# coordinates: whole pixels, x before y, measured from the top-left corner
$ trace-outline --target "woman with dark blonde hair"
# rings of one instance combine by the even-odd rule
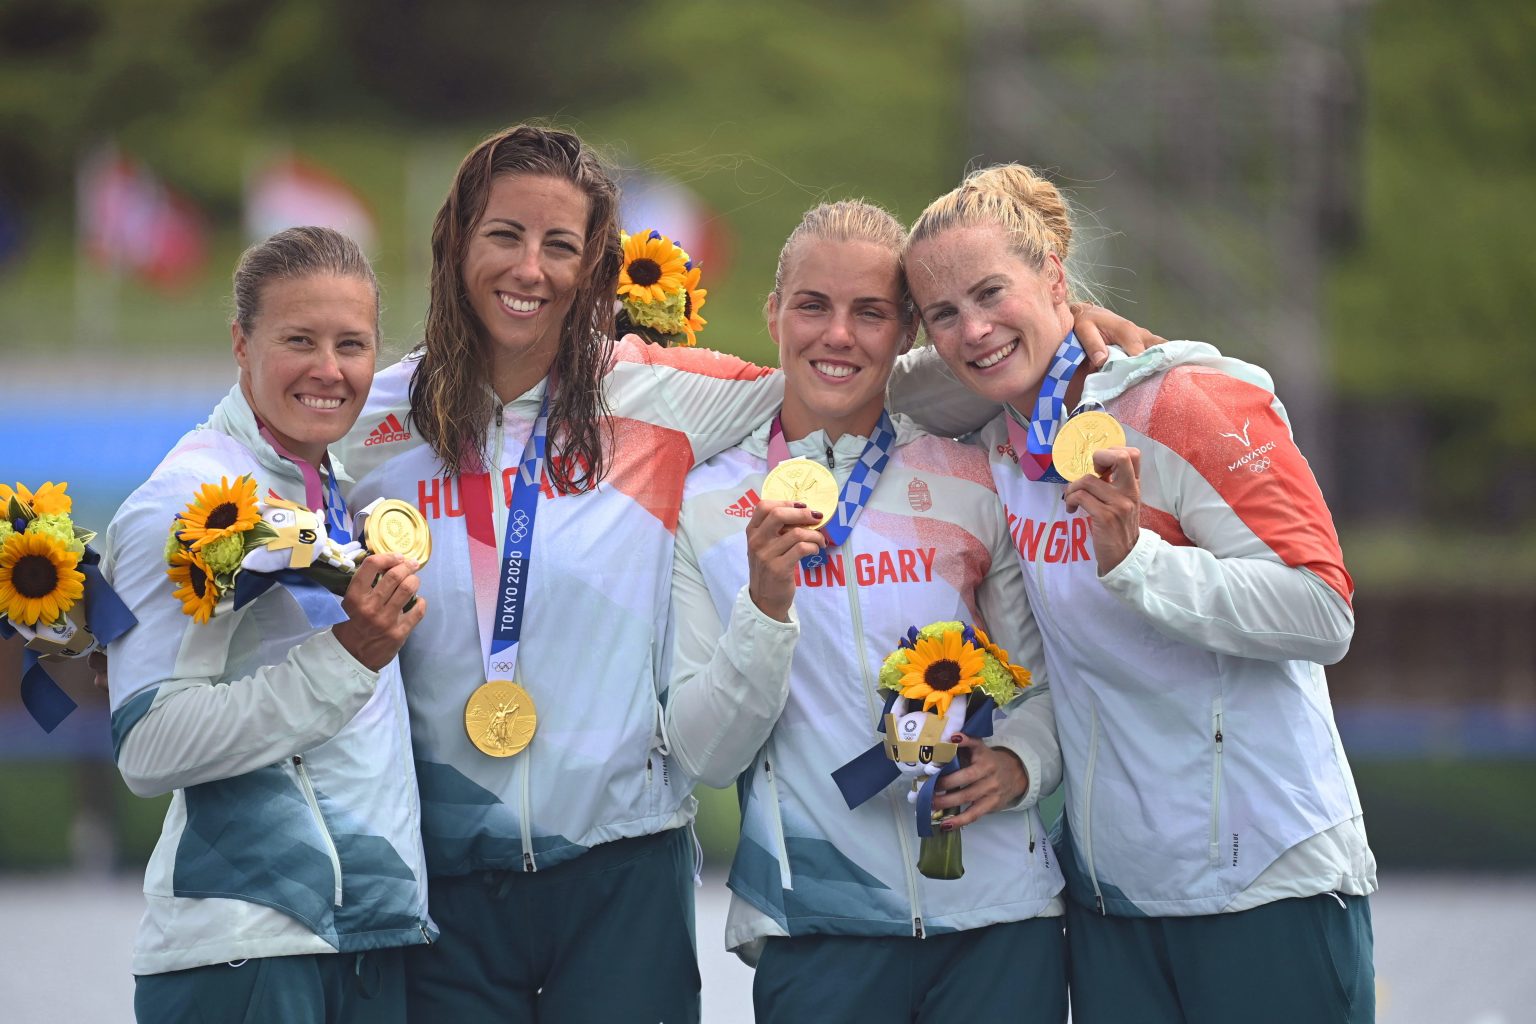
[[[621,270],[616,185],[589,148],[569,132],[521,125],[490,136],[464,159],[434,225],[430,306],[423,345],[380,377],[349,455],[360,466],[357,500],[385,494],[414,498],[434,532],[434,556],[420,577],[435,613],[401,657],[411,709],[433,909],[444,935],[408,963],[412,1013],[420,1020],[697,1020],[699,982],[693,937],[694,801],[674,765],[664,730],[666,621],[673,546],[685,476],[694,465],[740,440],[782,402],[782,384],[773,372],[715,352],[648,346],[632,335],[614,342],[614,302]]]
[[[201,557],[184,558],[167,580],[166,531],[204,485],[249,475],[255,495],[283,498],[323,514],[333,537],[353,528],[339,485],[345,472],[328,451],[357,420],[373,378],[378,346],[378,285],[356,243],[327,228],[300,227],[284,231],[246,250],[234,273],[233,351],[240,379],[203,424],[187,433],[111,522],[103,571],[140,623],[109,646],[113,744],[118,769],[137,796],[174,795],[145,877],[146,910],[133,957],[136,1017],[143,1024],[192,1024],[203,1021],[402,1022],[406,1019],[401,947],[432,940],[405,697],[395,653],[429,608],[424,600],[404,610],[417,588],[416,566],[397,554],[364,559],[339,605],[326,593],[301,604],[279,585],[240,607],[220,602]],[[200,526],[230,525],[235,505],[219,503]]]

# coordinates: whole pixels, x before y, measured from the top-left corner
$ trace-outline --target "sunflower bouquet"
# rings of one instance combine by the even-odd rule
[[[344,593],[360,561],[369,553],[363,542],[329,536],[322,514],[273,495],[258,499],[254,477],[243,475],[232,482],[227,478],[202,485],[170,528],[165,551],[168,574],[184,612],[200,624],[208,622],[228,598],[230,608],[240,608],[279,581],[290,587],[317,627],[327,623],[316,618],[328,614],[307,604],[307,592],[317,587],[338,596]],[[363,520],[387,502],[381,498],[358,515]],[[424,563],[425,551],[411,553]]]
[[[50,733],[77,706],[48,675],[48,666],[61,659],[84,657],[137,624],[134,617],[99,573],[99,556],[89,545],[96,533],[75,525],[66,483],[46,482],[34,492],[18,482],[14,488],[0,483],[0,637],[22,636],[26,648],[21,694],[28,711]]]
[[[881,725],[885,740],[833,774],[851,809],[898,778],[909,779],[908,800],[916,806],[916,828],[921,839],[918,868],[923,875],[941,880],[962,877],[960,830],[936,831],[933,826],[958,811],[934,811],[931,805],[939,777],[959,768],[959,746],[950,738],[961,733],[980,740],[992,733],[992,710],[1013,701],[1031,682],[1031,672],[1010,662],[1008,652],[992,641],[983,630],[957,621],[946,621],[909,629],[882,665],[877,686],[888,695]]]
[[[701,269],[678,244],[654,230],[644,233],[621,233],[622,259],[617,296],[619,307],[617,324],[619,336],[635,333],[662,347],[697,345],[697,335],[707,323],[699,314],[708,292],[700,287]]]

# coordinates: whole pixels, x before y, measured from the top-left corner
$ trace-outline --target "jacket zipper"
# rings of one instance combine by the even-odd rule
[[[303,755],[292,755],[292,762],[302,791],[325,843],[325,847],[333,867],[334,889],[333,904],[340,907],[343,903],[342,868],[338,853],[321,813],[314,790],[306,769]]]
[[[1210,833],[1210,860],[1213,865],[1220,864],[1219,818],[1224,738],[1222,726],[1222,702],[1219,693],[1213,702],[1212,719],[1212,729],[1214,745],[1211,802]]]
[[[495,468],[492,474],[491,491],[494,498],[492,522],[499,525],[498,536],[494,538],[499,550],[505,539],[506,517],[503,511],[509,504],[509,496],[505,489],[505,475],[500,468],[505,449],[504,418],[504,406],[498,405],[495,411],[496,429],[492,447],[494,455],[490,464]],[[514,771],[520,775],[522,812],[520,816],[520,827],[522,847],[522,867],[525,872],[537,871],[531,840],[530,758],[532,750],[525,748],[515,760]],[[520,677],[520,671],[514,670],[514,682]],[[537,481],[535,486],[542,486],[542,481]],[[519,658],[518,670],[522,664]]]
[[[771,763],[771,758],[765,753],[763,764],[766,781],[768,786],[772,817],[777,845],[777,850],[782,886],[785,890],[793,890],[793,881],[783,824],[780,799],[776,778]]]
[[[1102,892],[1094,864],[1091,810],[1094,772],[1096,765],[1098,741],[1097,705],[1090,696],[1091,728],[1088,762],[1085,770],[1082,823],[1083,827],[1082,846],[1095,896],[1095,908],[1102,915],[1106,914]],[[1048,604],[1043,565],[1038,561],[1032,561],[1036,583],[1036,593],[1040,596],[1041,612],[1040,618],[1048,618]],[[1058,497],[1059,502],[1052,512],[1051,527],[1058,521],[1058,513],[1065,510],[1064,490]]]
[[[908,888],[914,937],[924,938],[924,929],[915,869],[915,859],[910,848],[910,840],[905,825],[904,809],[908,806],[903,798],[892,801],[898,840]],[[867,707],[872,715],[879,713],[873,702],[876,691],[875,681],[871,674],[863,639],[862,614],[857,595],[857,584],[851,582],[847,587],[852,623],[853,646],[857,649]],[[829,447],[828,452],[830,462],[832,453]]]
[[[1096,763],[1099,734],[1096,702],[1090,704],[1091,718],[1091,732],[1088,765],[1085,775],[1084,814],[1084,849],[1089,874],[1095,894],[1095,907],[1102,916],[1106,914],[1103,897],[1096,871],[1093,853],[1091,815],[1093,788],[1093,780]]]

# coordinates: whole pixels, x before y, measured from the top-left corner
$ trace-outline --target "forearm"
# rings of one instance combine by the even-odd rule
[[[1128,556],[1100,580],[1119,599],[1145,616],[1169,637],[1218,653],[1272,661],[1303,660],[1332,665],[1346,654],[1353,632],[1353,613],[1340,595],[1310,571],[1259,557],[1219,557],[1203,548],[1172,545],[1144,528]]]
[[[1007,709],[1006,715],[996,722],[993,735],[987,742],[992,747],[1006,749],[1014,753],[1023,765],[1028,778],[1028,787],[1021,799],[1007,808],[1011,810],[1029,810],[1058,787],[1062,777],[1062,758],[1055,726],[1052,694],[1043,682],[1037,682],[1019,702]]]
[[[979,397],[958,381],[931,345],[909,350],[897,360],[888,384],[887,404],[890,411],[907,415],[929,432],[946,437],[958,437],[979,429],[994,418],[1003,408]]]
[[[118,745],[117,764],[131,791],[140,796],[153,796],[200,783],[237,776],[313,748],[336,735],[372,697],[379,676],[351,658],[327,629],[294,646],[283,662],[258,669],[249,676],[227,683],[175,680],[142,689],[139,696],[124,703],[113,718],[136,716]],[[150,700],[147,710],[134,701]]]
[[[792,611],[790,622],[779,622],[758,611],[744,586],[737,597],[726,630],[711,640],[695,627],[693,636],[684,635],[691,627],[680,622],[676,675],[670,688],[666,714],[667,734],[674,757],[688,774],[709,786],[727,786],[746,768],[777,722],[788,695],[791,661],[800,629]]]

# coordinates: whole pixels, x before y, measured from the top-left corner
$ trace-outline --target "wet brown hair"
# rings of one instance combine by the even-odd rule
[[[551,395],[549,475],[561,493],[592,488],[604,476],[603,437],[609,421],[601,382],[612,360],[615,296],[620,265],[617,186],[594,152],[571,132],[521,124],[490,136],[465,157],[434,223],[429,304],[419,366],[413,376],[409,391],[412,421],[452,476],[476,471],[489,463],[485,436],[499,403],[489,387],[490,344],[465,292],[462,273],[470,238],[486,207],[493,181],[505,175],[527,174],[552,177],[572,183],[590,201],[580,280],[564,323],[552,371],[556,381]]]

